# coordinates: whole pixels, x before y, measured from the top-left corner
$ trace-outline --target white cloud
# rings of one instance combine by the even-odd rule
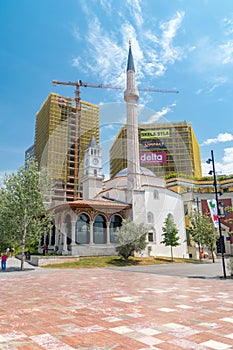
[[[222,162],[218,161],[217,163],[215,160],[215,166],[216,174],[219,175],[226,175],[233,174],[233,147],[229,148],[225,148],[224,151],[224,155],[222,159]],[[203,162],[202,165],[202,170],[203,176],[209,175],[208,174],[211,169],[212,171],[212,165],[208,164],[205,162]]]
[[[228,164],[231,163],[233,164],[233,146],[232,148],[228,148],[224,149],[224,153],[223,162]],[[232,174],[233,172],[233,167],[232,169]]]
[[[233,174],[233,158],[231,162],[232,163],[226,163],[226,164],[218,162],[215,162],[215,166],[216,174],[220,176],[223,175],[228,175]],[[210,170],[212,170],[212,169],[211,165],[209,165],[204,162],[202,164],[202,176],[207,176]]]
[[[226,17],[223,19],[223,23],[225,30],[225,35],[229,35],[233,34],[233,15],[232,13],[230,17]]]
[[[184,17],[184,12],[182,11],[177,11],[175,16],[171,20],[167,22],[161,23],[160,28],[163,30],[161,43],[163,50],[162,57],[165,62],[169,62],[174,63],[175,60],[179,60],[183,53],[181,49],[181,48],[173,46],[172,42],[177,33],[177,32],[180,27]]]
[[[223,64],[232,64],[233,62],[233,40],[229,40],[229,41],[219,46],[219,52],[220,60],[221,60]]]
[[[218,76],[216,77],[211,77],[206,84],[206,86],[202,88],[199,88],[196,92],[197,95],[202,94],[200,93],[210,94],[217,89],[223,85],[229,82],[229,78],[225,76]]]
[[[174,64],[178,60],[182,60],[184,56],[182,48],[174,45],[174,40],[181,25],[184,17],[184,12],[177,11],[170,20],[162,23],[158,26],[155,20],[148,30],[148,24],[144,17],[142,6],[142,2],[138,0],[132,1],[126,0],[126,5],[120,12],[111,6],[111,15],[114,20],[112,30],[104,26],[104,22],[99,19],[95,13],[90,14],[90,10],[83,2],[83,10],[88,24],[87,29],[81,36],[81,31],[75,27],[74,36],[79,40],[85,40],[86,44],[86,49],[73,59],[73,65],[83,72],[89,75],[91,73],[96,76],[101,83],[117,86],[125,86],[126,57],[128,49],[128,40],[132,39],[132,47],[135,64],[138,85],[144,84],[143,79],[147,78],[164,75],[168,65]],[[106,0],[101,0],[102,7],[106,9]],[[115,25],[118,27],[116,31]]]
[[[215,79],[211,79],[211,80],[209,84],[211,85],[207,91],[207,93],[211,93],[212,92],[216,89],[224,84],[228,81],[228,78],[223,76],[219,76],[221,77],[216,77]]]
[[[108,15],[110,15],[112,9],[111,6],[111,2],[108,0],[100,0],[100,4],[103,10],[105,10]]]
[[[171,108],[167,106],[168,107],[163,107],[161,111],[155,112],[152,116],[151,115],[147,121],[144,121],[144,123],[153,123],[157,121],[167,115],[171,110]],[[173,107],[176,105],[174,104],[171,106]]]
[[[225,142],[232,141],[233,139],[233,135],[230,133],[225,132],[227,133],[222,133],[218,134],[216,138],[212,138],[205,140],[202,144],[202,145],[206,145],[215,144],[221,142]]]
[[[143,24],[144,20],[143,21],[142,11],[140,3],[141,2],[140,0],[136,0],[132,1],[133,0],[127,0],[126,3],[129,9],[131,14],[135,21],[138,26],[141,26]]]

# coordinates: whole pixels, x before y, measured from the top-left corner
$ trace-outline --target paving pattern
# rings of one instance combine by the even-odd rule
[[[32,272],[0,273],[0,349],[21,350],[34,350],[45,349],[70,350],[74,349],[85,350],[127,350],[146,350],[153,349],[176,350],[186,349],[205,350],[214,349],[218,350],[233,349],[233,280],[199,279],[157,275],[142,273],[102,269],[62,270],[46,270],[42,269]]]

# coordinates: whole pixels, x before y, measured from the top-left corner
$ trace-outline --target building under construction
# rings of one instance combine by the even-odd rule
[[[36,122],[34,148],[34,154],[40,168],[46,167],[50,177],[54,181],[55,189],[53,200],[58,201],[71,201],[82,198],[82,185],[81,180],[83,175],[84,165],[84,152],[88,145],[93,134],[99,144],[99,107],[93,104],[87,102],[81,101],[79,110],[72,100],[54,93],[51,93],[43,104],[36,116]]]
[[[200,153],[200,149],[192,128],[191,124],[184,122],[177,122],[173,123],[140,124],[139,126],[138,132],[140,152],[140,165],[151,170],[158,176],[165,176],[172,173],[180,174],[184,174],[189,176],[193,176],[198,178],[202,176]],[[110,178],[114,177],[119,171],[127,167],[127,152],[126,137],[127,131],[125,125],[120,130],[110,150]]]

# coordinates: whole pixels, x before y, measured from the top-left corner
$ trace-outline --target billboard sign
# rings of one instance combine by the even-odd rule
[[[152,130],[154,129],[150,130],[141,130],[140,135],[141,139],[145,139],[158,138],[165,138],[170,136],[170,130],[168,129],[163,129],[157,130],[157,129]]]
[[[143,165],[151,165],[162,164],[166,164],[166,152],[140,152],[140,164]]]
[[[142,148],[145,149],[159,149],[166,148],[166,147],[165,143],[159,140],[143,140],[142,143]]]

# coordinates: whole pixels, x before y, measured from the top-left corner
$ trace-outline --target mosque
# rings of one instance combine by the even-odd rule
[[[122,170],[112,179],[105,181],[102,172],[102,160],[101,149],[93,135],[85,153],[84,160],[85,164],[83,182],[83,200],[79,200],[61,204],[51,208],[54,224],[47,241],[49,249],[54,249],[58,254],[81,256],[116,255],[116,244],[115,232],[121,225],[123,219],[131,218],[136,223],[144,223],[148,229],[147,246],[142,255],[147,256],[170,256],[170,248],[161,244],[164,222],[167,217],[173,220],[178,230],[179,240],[180,245],[172,249],[175,257],[188,257],[183,201],[180,195],[166,188],[165,180],[157,176],[148,169],[140,167],[139,154],[137,104],[139,93],[136,87],[134,62],[131,48],[129,44],[126,83],[126,89],[124,93],[124,99],[126,103],[127,125],[127,169]]]

